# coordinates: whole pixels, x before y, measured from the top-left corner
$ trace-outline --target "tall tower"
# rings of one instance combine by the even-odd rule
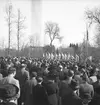
[[[42,0],[32,0],[31,10],[32,14],[31,21],[32,21],[31,26],[31,32],[35,39],[36,43],[36,45],[42,45],[42,40],[41,42],[42,35],[41,31],[42,25]]]

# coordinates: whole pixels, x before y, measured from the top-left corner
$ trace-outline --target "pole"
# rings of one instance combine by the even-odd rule
[[[87,58],[88,56],[88,49],[89,37],[88,29],[89,29],[88,25],[86,23],[86,42],[87,54]]]

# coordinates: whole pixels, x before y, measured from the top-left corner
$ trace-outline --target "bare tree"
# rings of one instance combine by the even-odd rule
[[[13,7],[11,3],[9,3],[6,7],[6,19],[8,26],[8,55],[10,55],[10,51],[11,43],[11,38],[12,28],[14,15],[13,12]]]
[[[86,18],[88,21],[89,27],[94,24],[96,24],[96,28],[95,41],[97,46],[100,47],[100,8],[95,8],[90,10],[88,9],[85,13]]]
[[[20,11],[20,9],[18,9],[17,12],[18,13],[17,16],[17,22],[16,20],[17,28],[17,44],[18,54],[19,56],[20,44],[21,32],[24,28],[25,30],[25,24],[24,26],[25,18],[26,17],[23,17]]]
[[[52,46],[53,41],[56,39],[61,39],[60,36],[59,31],[60,33],[60,29],[57,23],[49,22],[48,22],[44,25],[46,26],[45,29],[45,34],[49,35],[50,41],[50,46]]]

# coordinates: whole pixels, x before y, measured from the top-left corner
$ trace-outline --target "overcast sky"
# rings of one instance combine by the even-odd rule
[[[22,42],[27,43],[29,38],[29,35],[36,33],[33,29],[41,31],[37,33],[39,33],[40,46],[41,45],[47,44],[49,43],[49,39],[48,36],[44,35],[45,23],[45,22],[50,21],[58,23],[60,28],[60,35],[64,37],[62,42],[61,45],[58,41],[56,41],[53,43],[57,46],[62,45],[66,46],[70,44],[68,43],[78,43],[82,42],[84,35],[86,24],[86,22],[84,16],[84,11],[88,8],[93,8],[97,6],[100,6],[100,1],[98,0],[42,0],[38,3],[35,2],[38,1],[33,2],[37,4],[32,4],[32,0],[0,0],[0,43],[2,43],[2,39],[5,40],[5,43],[7,47],[8,37],[8,31],[7,24],[5,20],[5,15],[6,17],[5,10],[5,6],[7,5],[8,1],[11,1],[13,5],[14,9],[14,13],[16,14],[16,11],[19,7],[23,15],[24,16],[26,17],[26,21],[25,24],[27,28],[22,32],[24,33],[23,35]],[[11,42],[16,44],[16,30],[14,30],[14,32],[12,34],[12,39],[14,40]],[[92,43],[94,31],[91,29],[89,34],[90,38],[89,38]],[[36,27],[38,29],[35,29],[35,25]],[[34,11],[35,9],[35,13]],[[34,22],[34,26],[33,24]],[[35,8],[36,7],[38,8]]]

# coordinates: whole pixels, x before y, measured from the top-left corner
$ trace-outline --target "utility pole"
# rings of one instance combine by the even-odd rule
[[[87,53],[86,55],[88,58],[89,54],[89,29],[92,23],[92,22],[88,23],[86,25],[86,51]]]
[[[86,25],[86,57],[88,57],[88,49],[89,39],[89,35],[88,28],[89,28],[87,24]]]

